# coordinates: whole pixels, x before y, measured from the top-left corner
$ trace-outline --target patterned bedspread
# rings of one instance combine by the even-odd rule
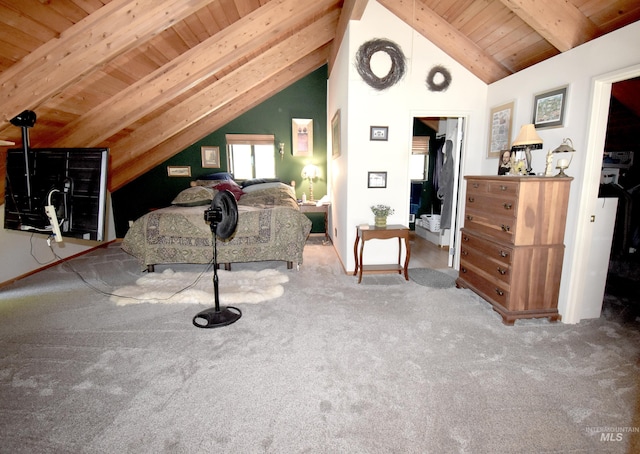
[[[292,193],[282,188],[271,188],[243,194],[238,203],[239,214],[236,233],[226,240],[217,240],[217,263],[231,263],[274,260],[291,262],[301,264],[303,260],[303,248],[311,229],[311,221],[300,211]],[[204,219],[205,206],[184,207],[180,206],[170,206],[149,213],[136,220],[126,234],[122,244],[122,249],[137,258],[144,270],[148,265],[178,263],[193,263],[204,264],[212,261],[213,252],[211,228]]]

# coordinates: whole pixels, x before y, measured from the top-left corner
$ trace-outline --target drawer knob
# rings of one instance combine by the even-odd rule
[[[500,273],[498,274],[505,275],[507,271],[507,270],[500,267],[498,267],[497,270]]]
[[[475,201],[474,197],[468,197],[468,201],[471,203],[473,203]]]
[[[501,191],[505,191],[507,190],[507,186],[503,185],[501,185],[500,188]]]
[[[504,292],[500,289],[499,288],[495,288],[495,290],[496,294],[500,296],[504,296]]]
[[[473,220],[473,216],[469,215],[466,215],[466,219],[470,221]]]
[[[461,251],[461,255],[465,256],[469,256],[467,255],[469,254],[467,250],[462,249]]]
[[[508,252],[501,250],[500,249],[499,254],[499,255],[504,258],[509,256]]]
[[[504,232],[509,232],[510,230],[510,226],[508,225],[503,224],[502,223],[501,228]]]
[[[475,189],[479,188],[480,184],[479,186],[479,183],[473,183],[473,188],[477,188]]]
[[[469,241],[469,237],[468,236],[464,236],[462,237],[463,241],[467,242]]]
[[[462,274],[463,273],[467,273],[467,269],[463,267],[461,267]]]
[[[503,205],[506,210],[511,210],[512,208],[512,204],[510,203],[504,203],[504,205]]]

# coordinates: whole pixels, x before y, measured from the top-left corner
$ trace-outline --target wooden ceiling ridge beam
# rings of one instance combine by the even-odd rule
[[[41,104],[119,55],[156,35],[210,3],[213,0],[138,0],[134,2],[127,0],[114,0],[60,34],[59,38],[52,39],[12,66],[0,75],[0,121],[7,122],[25,109],[36,110]],[[0,129],[8,124],[0,124]]]
[[[210,38],[164,65],[57,131],[54,136],[45,137],[48,143],[58,147],[77,146],[97,146],[118,132],[179,96],[232,63],[248,57],[259,49],[263,43],[285,33],[296,24],[320,13],[328,2],[327,0],[315,2],[307,8],[299,8],[299,0],[279,0],[270,2],[237,21]]]
[[[368,0],[345,0],[342,9],[336,32],[336,36],[332,44],[328,64],[328,74],[330,77],[334,63],[347,30],[348,25],[351,20],[359,21],[361,18],[367,6]]]
[[[499,0],[552,45],[562,53],[599,36],[600,32],[597,26],[587,17],[570,1],[546,0]]]
[[[112,168],[115,169],[174,135],[189,127],[194,123],[232,101],[241,94],[252,89],[261,82],[279,72],[283,66],[287,66],[331,41],[334,37],[339,14],[339,10],[334,10],[294,35],[272,47],[254,59],[168,110],[157,118],[141,126],[117,143],[111,150]]]
[[[113,168],[110,174],[109,190],[113,192],[119,189],[134,179],[142,175],[186,148],[227,124],[231,121],[285,88],[326,64],[329,52],[327,45],[295,62],[272,77],[268,78],[252,90],[242,93],[231,102],[193,124],[188,128],[150,149],[118,168]]]
[[[512,73],[467,37],[452,26],[438,14],[419,0],[378,0],[380,4],[397,16],[455,60],[483,81],[488,84],[501,79]]]

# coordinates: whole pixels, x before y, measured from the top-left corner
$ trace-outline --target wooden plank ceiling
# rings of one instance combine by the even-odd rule
[[[22,144],[21,129],[10,124],[9,120],[26,109],[37,112],[37,124],[30,132],[31,147],[78,147],[107,146],[111,149],[110,188],[112,192],[324,64],[331,66],[349,20],[359,20],[368,0],[135,0],[0,0],[0,139]],[[488,84],[640,19],[640,0],[627,0],[378,0],[379,2]],[[5,147],[0,147],[0,191],[4,202]]]

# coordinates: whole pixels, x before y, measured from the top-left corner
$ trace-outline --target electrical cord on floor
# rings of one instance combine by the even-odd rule
[[[67,259],[61,257],[53,250],[53,246],[51,243],[49,246],[55,258],[59,260],[60,265],[68,267],[69,270],[78,276],[78,277],[87,287],[100,294],[111,297],[111,296],[139,301],[145,301],[145,299],[121,295],[103,290],[90,283],[84,276],[72,266],[69,258]],[[198,283],[205,273],[212,269],[213,263],[212,259],[198,275],[194,280],[194,281],[183,288],[164,298],[154,298],[159,301],[166,301],[183,292],[193,287]]]

